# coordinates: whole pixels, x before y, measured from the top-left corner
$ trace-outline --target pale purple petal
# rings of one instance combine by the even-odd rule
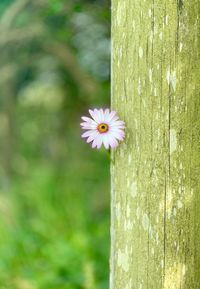
[[[86,122],[90,122],[88,123],[93,122],[94,122],[94,120],[88,117],[82,116],[84,117],[80,117]]]
[[[92,136],[93,135],[93,131],[91,130],[84,132],[81,136],[82,138],[86,138]]]
[[[92,129],[92,130],[97,128],[97,123],[93,122],[95,123],[93,123],[84,122],[80,124],[82,127],[82,129],[89,129],[87,130],[91,129]]]
[[[103,136],[103,143],[105,148],[108,149],[109,149],[109,137],[108,139],[107,134],[106,134],[104,135]]]
[[[103,139],[102,138],[101,134],[99,134],[99,135],[95,137],[92,143],[92,148],[95,148],[100,149],[100,148],[102,144]]]
[[[93,110],[95,111],[93,111],[96,117],[98,125],[101,121],[101,118],[100,111],[96,109]]]
[[[83,126],[82,129],[85,130],[96,130],[96,127],[94,127],[89,125],[87,126]]]
[[[121,130],[125,129],[125,126],[115,125],[117,126],[110,126],[110,129],[115,129],[113,130],[118,129],[123,129]]]
[[[89,143],[95,139],[99,134],[99,132],[95,130],[96,131],[92,131],[91,135],[88,137],[87,142],[88,143]]]
[[[96,141],[97,145],[97,149],[100,149],[101,145],[102,147],[103,138],[101,134],[98,136],[97,135]]]
[[[80,124],[82,126],[91,126],[91,128],[97,127],[97,124],[93,119],[86,117],[83,116],[82,119],[85,121]]]
[[[110,130],[108,131],[113,132],[120,132],[121,134],[121,132],[125,134],[123,128],[117,127],[110,127]]]
[[[99,112],[99,119],[100,123],[103,123],[104,121],[104,114],[103,109],[100,109]]]
[[[111,124],[118,120],[120,118],[116,115],[114,116],[113,116],[111,120],[108,122]]]
[[[95,138],[92,143],[92,148],[95,148],[97,146],[96,139],[97,138]]]
[[[83,122],[79,124],[82,126],[95,126],[93,125],[97,126],[97,124],[95,123]]]
[[[97,137],[96,136],[92,144],[92,148],[96,148],[95,147],[98,149],[101,147],[103,139],[101,134],[99,133]]]
[[[121,126],[125,127],[125,122],[123,121],[117,120],[112,122],[111,121],[110,126]]]
[[[111,147],[112,148],[116,148],[118,145],[118,141],[110,134],[108,134],[108,137],[109,143]]]
[[[118,120],[119,117],[117,116],[115,111],[111,111],[106,118],[105,121],[109,122],[108,123],[116,116]]]
[[[98,123],[99,123],[99,118],[98,111],[96,108],[94,111],[90,110],[89,111],[90,114],[94,120]]]
[[[107,109],[105,109],[104,114],[104,121],[106,121],[106,120],[109,115],[110,111],[107,107]]]
[[[98,122],[99,124],[103,122],[104,122],[104,114],[102,109],[99,110],[95,109],[94,111],[98,117]]]
[[[115,138],[121,141],[124,139],[125,135],[125,133],[123,132],[117,132],[111,131],[113,132],[110,132]]]

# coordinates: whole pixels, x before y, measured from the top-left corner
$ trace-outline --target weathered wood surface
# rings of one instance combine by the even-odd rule
[[[194,0],[159,0],[112,0],[112,106],[127,123],[126,140],[112,154],[112,162],[111,173],[112,183],[111,266],[111,274],[110,289],[200,289],[200,0]]]

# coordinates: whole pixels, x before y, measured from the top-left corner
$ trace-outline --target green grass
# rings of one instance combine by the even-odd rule
[[[80,139],[80,133],[77,127],[69,129],[67,137],[64,136],[64,148],[62,156],[57,159],[53,156],[48,156],[38,147],[34,149],[35,138],[40,137],[37,133],[30,138],[18,138],[18,145],[19,154],[15,161],[15,173],[12,179],[12,184],[8,192],[1,192],[0,201],[0,289],[75,289],[83,288],[92,289],[108,289],[109,229],[109,158],[104,150],[99,151],[93,150]],[[40,134],[43,130],[42,125],[35,120]],[[52,139],[54,140],[55,131],[52,131]],[[45,140],[41,140],[40,144]]]

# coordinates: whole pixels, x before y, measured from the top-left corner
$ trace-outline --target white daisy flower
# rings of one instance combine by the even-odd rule
[[[80,123],[83,130],[87,131],[82,134],[82,138],[87,138],[87,143],[91,143],[93,149],[94,148],[100,149],[103,144],[106,149],[112,148],[116,148],[119,144],[119,141],[123,141],[125,136],[125,131],[124,133],[125,126],[125,122],[120,120],[116,112],[115,111],[111,111],[108,109],[103,110],[103,109],[96,109],[92,110],[88,110],[92,118],[83,116],[82,119],[84,122]]]

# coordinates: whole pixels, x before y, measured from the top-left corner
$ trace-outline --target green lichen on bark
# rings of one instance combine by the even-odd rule
[[[112,106],[126,122],[126,139],[117,150],[112,153],[112,165],[111,169],[112,181],[111,268],[111,276],[110,289],[200,289],[200,183],[199,179],[200,167],[200,2],[196,0],[163,1],[151,0],[112,0]]]

